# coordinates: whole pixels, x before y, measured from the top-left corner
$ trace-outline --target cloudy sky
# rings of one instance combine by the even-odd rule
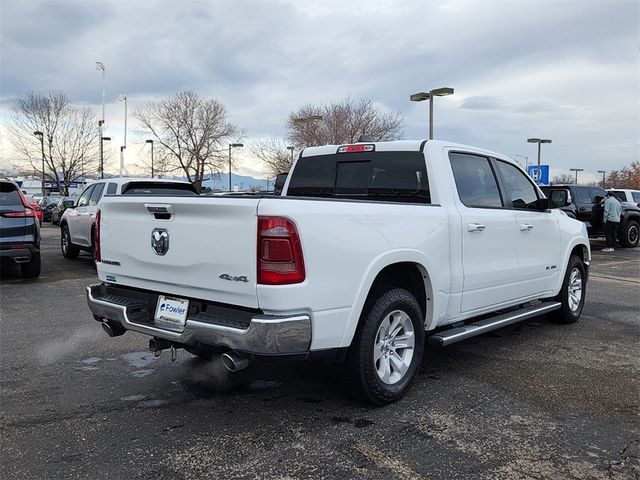
[[[597,178],[596,170],[619,168],[640,159],[640,3],[636,0],[529,1],[447,0],[430,1],[266,0],[171,1],[62,1],[0,0],[0,118],[5,118],[15,96],[28,91],[62,90],[77,104],[91,106],[99,116],[102,92],[101,73],[95,70],[96,60],[106,64],[107,125],[115,153],[123,132],[124,108],[117,95],[126,92],[130,108],[186,89],[215,98],[226,105],[234,122],[246,131],[246,144],[256,139],[284,135],[284,121],[289,112],[306,103],[320,104],[347,97],[372,99],[380,108],[401,111],[406,117],[405,138],[424,138],[428,133],[428,104],[409,102],[409,94],[443,86],[455,87],[455,94],[435,102],[435,137],[488,148],[511,156],[522,155],[535,162],[536,146],[525,141],[529,137],[552,138],[553,144],[543,146],[543,163],[551,164],[552,174],[567,173],[569,168],[585,168],[584,176]],[[144,139],[133,136],[134,122],[130,118],[127,162],[138,162]],[[263,167],[251,159],[248,149],[242,149],[243,173],[258,176]],[[3,145],[0,163],[11,159],[11,149]]]

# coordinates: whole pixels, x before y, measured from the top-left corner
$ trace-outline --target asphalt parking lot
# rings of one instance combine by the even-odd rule
[[[133,332],[110,340],[89,314],[83,287],[97,279],[89,255],[68,261],[60,255],[58,227],[43,224],[43,273],[38,280],[22,281],[18,269],[6,268],[0,276],[1,477],[7,479],[253,479],[257,478],[432,479],[636,479],[640,478],[640,347],[640,248],[602,253],[603,241],[592,242],[593,258],[587,301],[581,320],[572,326],[557,325],[541,317],[438,350],[429,348],[416,383],[406,399],[385,408],[370,408],[349,397],[338,380],[340,366],[310,363],[274,366],[257,365],[231,378],[217,361],[205,363],[180,350],[174,363],[167,352],[157,358],[146,350],[148,338]]]

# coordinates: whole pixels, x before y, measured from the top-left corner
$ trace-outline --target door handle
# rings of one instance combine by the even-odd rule
[[[520,224],[519,227],[520,231],[529,231],[533,229],[534,227],[533,225],[529,224]]]
[[[485,230],[485,225],[475,223],[471,223],[467,225],[467,227],[469,232],[474,232],[478,231],[480,232]]]

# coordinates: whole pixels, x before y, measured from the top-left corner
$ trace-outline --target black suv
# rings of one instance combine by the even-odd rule
[[[34,209],[30,206],[17,184],[6,180],[0,180],[0,264],[16,263],[20,265],[23,277],[36,277],[40,275],[41,264],[40,255],[40,225]]]
[[[587,224],[588,231],[590,236],[602,236],[604,232],[604,224],[603,217],[604,209],[603,202],[606,197],[606,191],[600,187],[581,185],[553,185],[540,187],[553,205],[559,206],[570,216]],[[632,204],[623,203],[620,223],[617,232],[618,241],[622,247],[632,248],[637,246],[640,238],[640,208]],[[565,206],[561,206],[565,196],[561,194],[566,191],[567,201]]]

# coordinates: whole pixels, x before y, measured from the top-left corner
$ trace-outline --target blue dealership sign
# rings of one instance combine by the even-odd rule
[[[549,165],[540,165],[539,169],[537,165],[528,166],[528,175],[533,179],[536,184],[541,185],[549,185]]]

